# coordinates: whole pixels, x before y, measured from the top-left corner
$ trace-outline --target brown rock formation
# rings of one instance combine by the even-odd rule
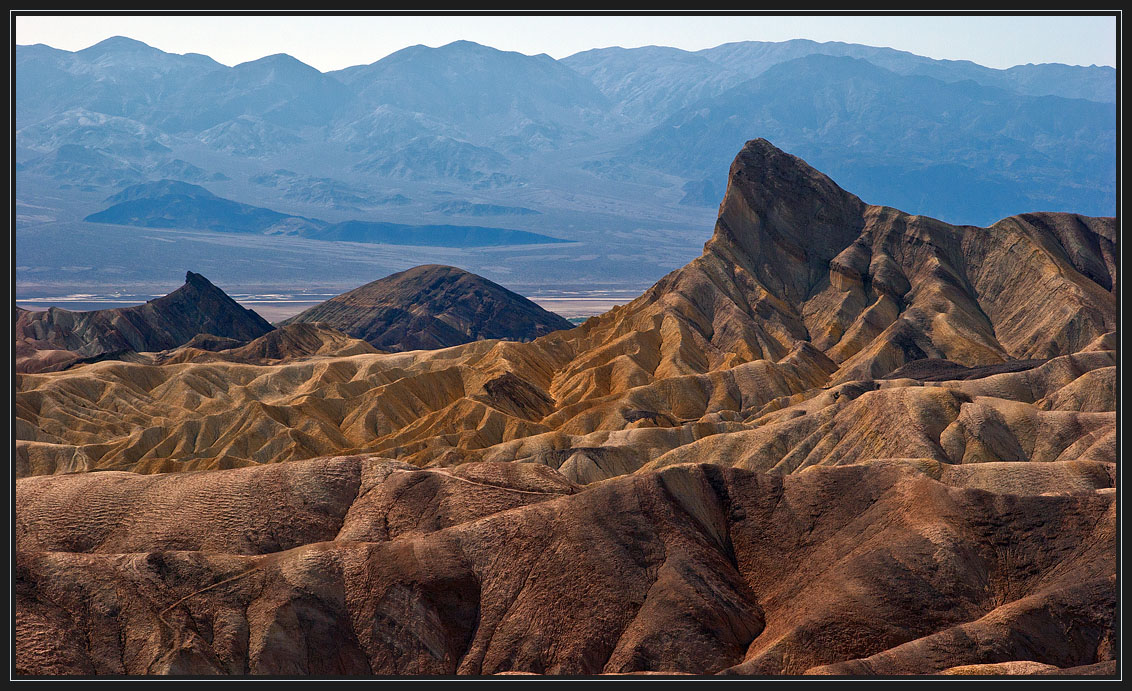
[[[226,362],[263,365],[294,361],[315,356],[328,357],[345,357],[362,354],[375,354],[381,352],[364,341],[350,337],[341,332],[323,325],[302,323],[282,326],[248,342],[220,338],[209,335],[198,336],[183,346],[157,354],[152,359],[152,364]]]
[[[377,280],[324,302],[282,322],[280,324],[323,323],[385,350],[399,351],[442,348],[485,339],[529,341],[553,331],[572,328],[568,321],[544,309],[527,299],[477,275],[449,266],[423,265]]]
[[[1021,661],[1070,670],[1112,661],[1115,650],[1115,506],[1110,467],[1047,463],[1051,481],[1073,490],[1053,496],[1013,492],[1010,466],[986,467],[976,490],[961,475],[942,482],[911,462],[820,468],[785,478],[710,465],[691,465],[621,477],[582,490],[549,469],[527,464],[468,464],[453,471],[425,470],[377,458],[345,457],[237,470],[153,476],[109,472],[18,480],[16,669],[26,674],[462,674],[533,673],[922,674]]]
[[[16,374],[17,668],[25,673],[345,674],[664,673],[775,675],[1034,674],[1113,675],[1116,662],[1117,277],[1115,220],[1029,213],[984,228],[958,227],[864,203],[801,161],[761,141],[749,142],[735,162],[715,233],[699,259],[667,276],[638,299],[581,325],[524,343],[485,339],[437,350],[377,354],[332,329],[295,324],[240,347],[213,338],[130,362],[94,362],[60,372]],[[464,295],[451,317],[477,301]]]
[[[247,341],[271,331],[273,327],[253,311],[242,307],[201,275],[187,271],[185,285],[170,294],[138,306],[83,312],[73,312],[57,308],[39,312],[16,308],[14,334],[16,349],[16,372],[55,371],[79,364],[107,359],[132,359],[137,352],[166,350],[182,345],[201,334]]]

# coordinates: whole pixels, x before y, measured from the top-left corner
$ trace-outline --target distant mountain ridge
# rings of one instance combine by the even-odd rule
[[[499,50],[467,41],[456,41],[435,49],[419,45],[402,49],[371,64],[327,73],[353,89],[360,104],[387,106],[407,112],[425,113],[451,125],[454,131],[482,139],[503,150],[553,147],[572,139],[591,137],[590,130],[604,122],[609,105],[605,96],[587,79],[546,55],[531,56]]]
[[[837,42],[820,43],[803,38],[780,42],[738,41],[695,52],[655,46],[628,49],[604,48],[585,51],[564,58],[562,62],[591,79],[607,97],[644,117],[651,117],[643,111],[647,106],[652,112],[651,118],[655,123],[702,98],[711,98],[744,81],[757,77],[775,65],[813,55],[858,58],[898,74],[930,77],[948,83],[969,81],[1032,96],[1052,95],[1111,103],[1116,101],[1115,69],[1110,67],[1083,67],[1057,64],[1021,65],[1002,70],[985,67],[969,61],[932,59],[895,49]]]
[[[723,195],[724,171],[735,149],[751,138],[767,137],[818,165],[868,199],[951,222],[984,225],[1033,208],[1098,215],[1115,214],[1116,70],[1101,66],[1023,65],[1000,71],[965,61],[936,60],[889,48],[808,41],[730,43],[695,52],[663,47],[590,50],[561,59],[503,51],[462,40],[440,47],[412,46],[368,64],[323,73],[283,53],[228,67],[200,55],[174,55],[119,36],[75,53],[40,45],[16,47],[16,158],[21,190],[111,192],[169,176],[193,183],[220,181],[224,198],[257,207],[288,207],[295,216],[314,217],[324,209],[357,210],[360,222],[441,225],[450,215],[477,216],[492,206],[532,209],[520,229],[536,233],[553,226],[574,240],[591,233],[578,255],[627,255],[644,215],[654,215],[672,227],[684,227],[691,213],[716,207]],[[438,191],[479,199],[458,214],[430,195]],[[296,181],[267,186],[242,183],[282,169],[296,172]]]
[[[932,77],[900,75],[859,58],[814,54],[770,67],[758,77],[682,109],[621,151],[625,160],[638,164],[662,164],[665,170],[694,178],[711,175],[756,130],[790,151],[811,161],[870,201],[938,217],[952,215],[997,220],[1023,208],[1052,209],[1065,198],[1075,197],[1083,208],[1115,208],[1115,162],[1116,110],[1111,104],[1049,96],[1021,96],[996,87],[942,82]],[[1024,133],[1044,130],[1048,135],[1028,141]],[[1071,178],[1063,177],[1066,170],[1080,171]],[[722,175],[715,189],[722,191]]]

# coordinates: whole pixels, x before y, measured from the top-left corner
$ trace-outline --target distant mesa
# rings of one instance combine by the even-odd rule
[[[166,179],[132,186],[108,198],[112,206],[84,218],[87,222],[158,228],[194,229],[238,233],[269,233],[281,229],[290,234],[302,233],[325,225],[321,221],[285,214],[219,197],[201,186],[175,180]]]
[[[280,325],[307,323],[325,324],[380,348],[394,351],[442,348],[485,339],[529,341],[557,330],[573,328],[573,324],[523,297],[475,274],[450,266],[424,265],[380,279],[333,298],[284,321]]]
[[[457,247],[480,247],[560,243],[570,241],[528,231],[476,226],[448,225],[410,225],[382,222],[348,221],[331,225],[306,235],[312,239],[380,244]]]
[[[569,241],[533,232],[493,227],[448,225],[417,225],[364,221],[350,221],[331,223],[318,219],[292,215],[219,197],[201,186],[177,180],[164,179],[135,185],[107,198],[111,206],[86,217],[86,222],[157,228],[210,230],[216,232],[294,235],[318,240],[418,246],[475,247],[555,243]],[[254,180],[269,184],[291,180],[287,170]],[[383,201],[393,204],[407,203],[408,199],[394,194]]]

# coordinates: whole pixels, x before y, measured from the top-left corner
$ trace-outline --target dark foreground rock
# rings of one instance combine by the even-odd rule
[[[470,463],[451,470],[425,470],[375,457],[352,456],[225,471],[144,476],[117,472],[36,477],[17,481],[16,669],[19,674],[316,674],[378,675],[536,673],[578,675],[644,672],[776,675],[819,673],[863,675],[932,674],[964,666],[1027,662],[1079,673],[1105,673],[1116,654],[1115,496],[1105,464],[1048,463],[1056,484],[1077,489],[1053,495],[1039,482],[1031,493],[1002,492],[1014,463],[988,469],[974,490],[954,476],[943,482],[916,464],[896,462],[825,468],[783,477],[712,465],[687,465],[617,478],[582,489],[543,465]]]

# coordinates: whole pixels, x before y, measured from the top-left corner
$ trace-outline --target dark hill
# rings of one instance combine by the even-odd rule
[[[112,206],[84,218],[88,222],[159,228],[175,228],[209,230],[221,232],[298,235],[318,240],[418,246],[474,247],[568,242],[562,239],[527,231],[483,226],[417,225],[352,220],[333,224],[317,219],[291,215],[219,197],[201,186],[174,180],[161,180],[132,186],[106,199]]]
[[[569,242],[558,238],[521,230],[476,226],[444,225],[424,225],[420,226],[383,222],[348,221],[334,224],[309,234],[312,239],[400,245],[459,247],[497,246]]]
[[[219,197],[200,186],[173,180],[161,180],[132,186],[106,199],[112,206],[84,218],[88,222],[162,228],[187,228],[225,232],[251,233],[294,232],[313,229],[324,225],[320,221],[285,214]]]
[[[545,310],[529,300],[486,279],[458,268],[438,265],[423,265],[377,280],[331,299],[281,323],[283,325],[308,322],[323,323],[383,349],[398,350],[435,349],[486,339],[528,341],[556,330],[573,328],[571,324],[561,317]]]
[[[255,312],[240,305],[204,277],[190,271],[183,286],[170,294],[134,307],[78,312],[55,308],[42,312],[15,309],[15,340],[17,348],[17,370],[27,372],[62,369],[81,359],[121,353],[165,350],[185,344],[199,334],[208,334],[248,342],[271,331],[273,327]]]

